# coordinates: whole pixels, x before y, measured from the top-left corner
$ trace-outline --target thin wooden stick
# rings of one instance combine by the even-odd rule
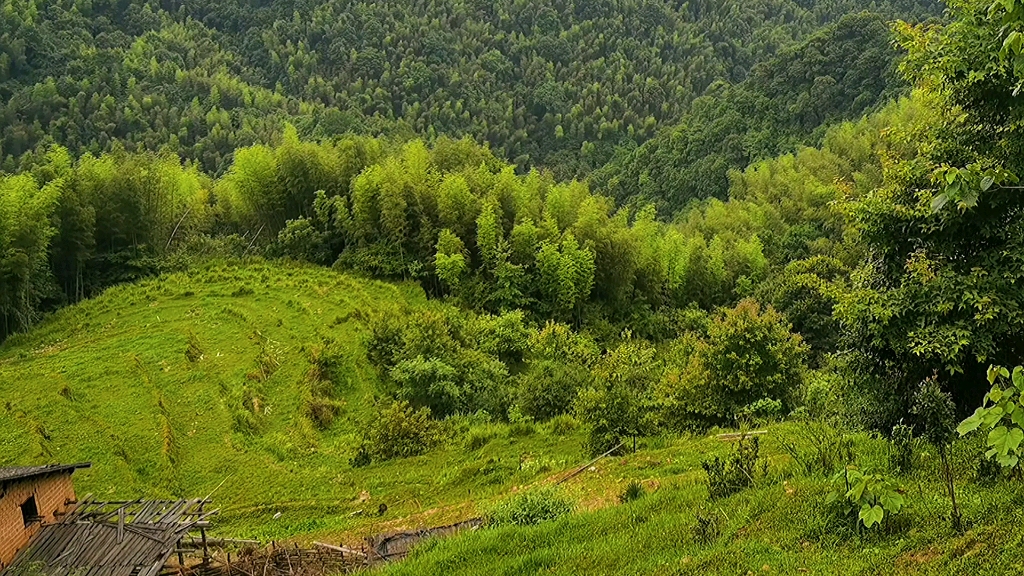
[[[625,442],[623,441],[611,449],[582,466],[567,476],[559,480],[555,485],[559,485],[579,475],[585,470],[603,458],[609,455],[623,446]]]

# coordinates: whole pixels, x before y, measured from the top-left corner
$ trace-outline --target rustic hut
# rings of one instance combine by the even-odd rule
[[[79,503],[70,506],[65,514],[54,523],[44,523],[14,557],[12,562],[0,572],[0,576],[158,576],[179,548],[179,542],[191,531],[198,529],[205,543],[205,532],[211,512],[204,511],[207,500],[150,500],[95,502],[86,497]],[[204,564],[210,559],[204,546]]]
[[[14,558],[44,526],[58,521],[76,501],[71,475],[77,470],[90,467],[89,463],[0,468],[0,571],[8,566]]]

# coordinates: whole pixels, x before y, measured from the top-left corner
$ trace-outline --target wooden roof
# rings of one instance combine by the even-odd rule
[[[204,512],[205,500],[106,502],[92,502],[86,499],[58,523],[43,526],[27,547],[20,552],[9,567],[0,574],[6,576],[156,576],[176,549],[178,541],[192,529],[207,526],[206,518],[215,512]]]
[[[72,464],[54,464],[39,466],[17,467],[0,467],[0,483],[10,481],[63,472],[72,472],[78,469],[91,467],[91,463],[85,462]]]

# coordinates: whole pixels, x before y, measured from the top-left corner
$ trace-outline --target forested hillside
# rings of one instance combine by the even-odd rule
[[[635,150],[621,150],[609,164],[599,169],[591,179],[595,186],[621,201],[654,202],[670,215],[684,208],[690,201],[712,197],[725,199],[728,195],[727,171],[741,169],[750,163],[794,150],[797,146],[818,143],[829,125],[859,117],[905,91],[896,69],[898,52],[893,48],[890,28],[881,15],[867,12],[846,16],[801,42],[755,65],[744,81],[737,84],[717,83],[697,99],[678,122]]]
[[[99,464],[82,482],[110,493],[194,495],[224,479],[228,526],[245,534],[289,537],[377,527],[367,492],[394,504],[395,528],[480,515],[488,525],[470,537],[428,545],[392,573],[636,573],[624,543],[639,546],[651,573],[877,573],[893,565],[896,573],[1020,573],[1020,502],[1024,501],[1024,291],[1024,133],[1024,1],[951,0],[946,12],[927,2],[664,2],[653,0],[454,2],[136,2],[1,0],[0,61],[0,464],[91,458]],[[554,474],[606,451],[558,489]]]
[[[106,152],[119,145],[128,150],[168,150],[194,160],[211,175],[226,171],[235,148],[273,141],[288,120],[306,137],[333,136],[347,132],[400,135],[471,137],[518,167],[544,166],[562,178],[583,175],[605,163],[619,146],[632,147],[681,119],[695,99],[717,82],[738,83],[753,75],[755,85],[770,83],[773,71],[795,59],[807,58],[807,71],[792,70],[799,84],[782,92],[765,85],[754,90],[784,108],[791,89],[811,99],[786,122],[789,132],[811,132],[824,120],[856,116],[880,100],[896,51],[887,48],[883,21],[896,17],[915,20],[939,14],[939,5],[930,0],[812,2],[705,0],[682,3],[651,0],[556,2],[523,1],[481,2],[450,0],[418,3],[384,2],[147,2],[4,0],[0,14],[0,166],[8,171],[37,159],[49,143],[62,144],[74,154]],[[846,24],[864,31],[838,32],[837,43],[821,55],[786,50],[829,23],[863,9],[872,10],[881,21]],[[758,65],[783,52],[782,63],[756,73]],[[827,67],[850,66],[849,79]],[[833,52],[856,60],[834,62]],[[777,148],[764,144],[756,152],[768,153]],[[735,165],[736,151],[726,153]]]

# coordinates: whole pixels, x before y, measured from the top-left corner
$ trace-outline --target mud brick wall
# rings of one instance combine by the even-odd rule
[[[70,471],[28,478],[0,484],[0,571],[10,564],[19,550],[25,546],[43,523],[51,523],[57,521],[66,510],[69,502],[76,501]],[[23,517],[21,505],[34,495],[38,512],[41,519],[26,526]]]

